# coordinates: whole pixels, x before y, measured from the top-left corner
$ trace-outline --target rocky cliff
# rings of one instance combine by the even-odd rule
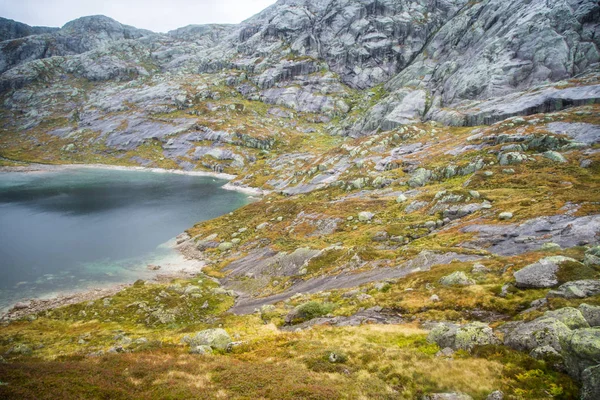
[[[591,0],[358,0],[282,0],[238,25],[192,25],[163,34],[134,29],[102,16],[80,18],[57,30],[39,31],[8,27],[6,40],[0,43],[0,163],[11,167],[32,163],[95,163],[225,172],[236,176],[229,187],[261,189],[262,199],[230,214],[197,225],[178,238],[179,250],[206,263],[205,273],[219,280],[220,288],[208,276],[170,283],[138,284],[119,294],[47,312],[57,303],[36,301],[16,307],[8,316],[22,319],[8,326],[0,344],[8,360],[23,360],[32,355],[55,360],[59,348],[71,357],[97,357],[106,351],[135,353],[126,359],[103,358],[108,363],[135,363],[161,350],[160,368],[114,379],[153,379],[131,391],[159,398],[164,383],[177,378],[184,397],[220,397],[397,398],[502,398],[499,388],[510,398],[598,398],[600,275],[600,5]],[[282,371],[300,378],[275,386],[270,377],[247,374],[258,365],[276,375]],[[119,330],[119,334],[63,337],[75,320],[81,329]],[[210,370],[180,370],[191,354],[213,353],[215,358],[192,359]],[[25,398],[40,387],[27,383],[22,390],[0,387]],[[195,328],[224,328],[239,338],[234,340],[218,329],[187,335]],[[29,364],[8,372],[16,380]],[[47,347],[34,347],[41,330]],[[110,382],[101,382],[102,394],[110,393]],[[77,358],[77,368],[96,369]]]

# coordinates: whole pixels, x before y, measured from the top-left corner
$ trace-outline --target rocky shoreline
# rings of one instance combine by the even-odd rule
[[[74,292],[60,293],[49,298],[24,300],[16,303],[0,316],[0,322],[4,322],[25,317],[29,315],[77,303],[96,300],[103,297],[112,296],[133,284],[114,284],[106,287]],[[122,171],[139,171],[157,173],[163,173],[209,177],[231,181],[237,177],[234,175],[203,171],[187,171],[171,169],[120,166],[99,164],[71,164],[61,165],[31,164],[26,166],[10,167],[0,167],[0,172],[41,173],[80,169],[98,169]],[[161,272],[152,279],[157,282],[163,282],[178,278],[188,278],[201,272],[204,263],[198,260],[198,253],[193,258],[182,248],[177,245],[183,242],[179,239],[187,234],[184,233],[168,242],[169,246],[187,261],[177,267],[170,267],[166,273],[162,266],[156,270]],[[270,193],[269,191],[232,184],[230,181],[221,187],[226,190],[238,191],[251,197],[261,197]]]
[[[54,309],[69,305],[91,301],[106,297],[113,296],[123,290],[134,285],[134,282],[128,283],[110,284],[106,286],[80,291],[67,292],[59,293],[49,298],[27,299],[16,303],[5,312],[0,315],[0,322],[8,322],[12,320],[20,319],[32,314],[36,314],[40,312]],[[158,266],[149,264],[146,268],[150,271],[156,271],[155,275],[146,281],[154,283],[165,283],[177,278],[190,278],[200,273],[205,264],[200,259],[188,257],[175,243],[181,243],[181,238],[188,236],[184,233],[166,243],[181,257],[181,262],[177,263],[168,263]]]

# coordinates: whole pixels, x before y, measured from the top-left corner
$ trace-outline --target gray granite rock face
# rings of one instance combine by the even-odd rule
[[[58,56],[65,56],[79,54],[98,48],[111,42],[128,39],[137,39],[150,34],[151,32],[124,25],[110,18],[103,16],[91,16],[77,19],[68,23],[61,29],[57,31],[50,31],[45,33],[12,40],[0,44],[0,72],[4,72],[11,68],[24,62]]]
[[[487,0],[480,2],[467,4],[431,36],[423,51],[404,69],[385,85],[391,94],[372,108],[357,127],[362,129],[380,126],[378,120],[393,121],[393,110],[408,86],[417,91],[426,91],[428,100],[425,107],[419,108],[425,118],[451,125],[472,125],[488,124],[517,115],[526,115],[557,110],[570,106],[598,102],[598,88],[557,88],[550,86],[534,93],[519,92],[536,85],[559,81],[596,68],[600,59],[597,18],[599,6],[592,0],[574,2],[520,1]]]
[[[577,141],[591,145],[600,143],[600,126],[586,123],[576,123],[554,122],[547,125],[547,129],[551,132],[557,134],[563,134],[573,138]]]
[[[593,215],[582,217],[574,217],[566,215],[554,215],[556,216],[534,218],[518,225],[514,224],[506,225],[472,225],[463,229],[464,232],[478,232],[478,238],[464,245],[468,247],[475,246],[485,246],[489,252],[504,255],[514,255],[538,249],[543,243],[550,242],[556,243],[564,248],[588,244],[597,244],[600,231],[600,215]]]
[[[347,99],[347,86],[361,90],[388,81],[380,99],[369,103],[369,111],[348,127],[346,133],[359,136],[380,129],[391,129],[414,120],[431,119],[454,125],[489,123],[510,117],[594,102],[600,99],[598,85],[581,87],[545,86],[531,92],[523,92],[529,88],[595,70],[599,61],[597,23],[598,4],[592,0],[574,2],[518,1],[487,0],[475,3],[464,0],[359,0],[282,0],[239,25],[191,25],[161,35],[124,25],[104,16],[85,17],[68,23],[61,30],[27,29],[5,21],[6,38],[15,38],[0,43],[0,91],[16,90],[33,82],[46,82],[67,74],[93,81],[126,81],[152,75],[157,71],[179,74],[217,73],[233,69],[241,72],[225,78],[225,83],[249,99],[288,107],[301,112],[320,113],[325,120],[351,112],[353,105]],[[177,101],[175,107],[185,107],[185,103]]]
[[[57,31],[59,28],[44,27],[30,26],[26,24],[0,17],[0,42],[4,41],[11,40],[33,35],[37,35],[47,33],[51,33]]]

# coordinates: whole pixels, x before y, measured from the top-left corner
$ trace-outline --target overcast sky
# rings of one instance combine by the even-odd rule
[[[238,23],[254,15],[275,2],[275,0],[0,0],[0,16],[35,26],[42,26],[61,27],[67,22],[82,16],[102,14],[110,17],[122,23],[140,28],[148,29],[158,32],[164,32],[192,24],[221,23]]]

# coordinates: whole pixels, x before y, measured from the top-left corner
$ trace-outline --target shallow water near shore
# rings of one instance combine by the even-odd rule
[[[157,273],[146,269],[149,264],[161,266],[159,273],[177,269],[177,264],[181,259],[167,242],[197,222],[217,217],[244,205],[249,201],[244,194],[221,188],[227,181],[206,177],[136,171],[121,171],[83,168],[60,171],[26,173],[18,172],[0,172],[0,311],[17,302],[29,298],[41,298],[63,293],[134,281],[140,278],[148,278]]]

